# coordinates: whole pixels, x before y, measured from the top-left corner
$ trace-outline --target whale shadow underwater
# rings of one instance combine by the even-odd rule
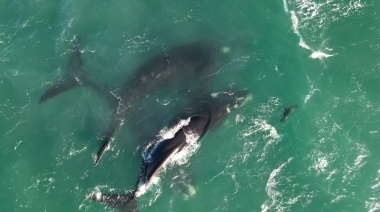
[[[68,73],[57,80],[40,97],[39,103],[43,103],[67,91],[80,86],[85,86],[91,89],[104,98],[109,104],[112,111],[112,117],[107,129],[101,140],[101,146],[96,156],[95,165],[97,165],[112,142],[115,138],[115,133],[120,129],[123,124],[135,124],[130,122],[129,118],[138,113],[144,101],[150,98],[162,90],[172,90],[174,89],[190,99],[194,98],[200,93],[204,93],[213,75],[219,71],[223,66],[231,60],[232,51],[226,51],[226,47],[219,46],[205,41],[201,41],[174,47],[153,56],[140,66],[122,85],[116,93],[105,87],[95,83],[88,78],[84,63],[81,57],[81,41],[79,36],[75,36],[73,49],[69,64]],[[162,125],[156,124],[153,131],[159,129]]]
[[[86,198],[102,203],[111,208],[117,208],[121,211],[138,211],[137,198],[142,195],[151,184],[154,178],[163,170],[176,154],[180,154],[184,151],[188,151],[188,148],[197,143],[210,131],[214,130],[224,122],[227,117],[233,110],[239,108],[252,98],[250,94],[247,90],[237,90],[239,91],[214,93],[210,95],[205,95],[196,99],[189,105],[185,109],[183,113],[176,118],[168,129],[172,134],[169,138],[165,138],[158,136],[158,139],[148,144],[146,150],[143,154],[143,161],[135,187],[132,191],[126,194],[109,194],[93,193],[86,196]]]

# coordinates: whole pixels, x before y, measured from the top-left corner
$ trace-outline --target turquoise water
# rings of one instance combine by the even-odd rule
[[[99,140],[110,122],[110,110],[106,101],[85,87],[71,90],[42,104],[38,104],[39,97],[57,79],[66,73],[74,35],[80,35],[82,39],[82,57],[91,80],[115,90],[142,64],[153,55],[171,47],[199,40],[234,42],[230,49],[239,49],[230,62],[217,72],[211,85],[211,90],[248,88],[254,97],[251,101],[231,114],[223,125],[203,138],[199,149],[184,166],[194,182],[196,194],[187,198],[172,183],[173,170],[169,169],[161,174],[158,181],[137,201],[141,211],[380,211],[380,95],[378,87],[380,81],[380,2],[375,0],[364,1],[356,0],[326,0],[322,1],[302,0],[252,1],[244,0],[222,1],[120,1],[47,1],[41,0],[19,1],[1,0],[0,20],[0,157],[2,164],[0,171],[0,211],[108,211],[113,210],[83,197],[91,192],[124,193],[134,188],[140,166],[142,144],[136,142],[137,129],[122,127],[111,147],[97,167],[93,166],[96,153],[100,146]],[[285,122],[279,122],[285,107],[299,105]],[[161,119],[160,112],[152,107],[150,112]]]

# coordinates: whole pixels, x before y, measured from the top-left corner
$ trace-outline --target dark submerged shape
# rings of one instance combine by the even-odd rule
[[[297,105],[294,105],[290,107],[284,109],[283,115],[280,121],[282,122],[286,120],[289,115],[297,108]]]
[[[70,61],[70,65],[69,67],[68,74],[60,79],[50,88],[40,97],[39,103],[42,103],[55,96],[59,95],[59,94],[77,86],[81,85],[87,78],[84,68],[83,62],[81,59],[80,54],[80,38],[77,36],[75,36],[76,43],[75,44],[72,51],[73,51]]]
[[[137,210],[136,199],[140,194],[142,189],[147,188],[150,184],[153,177],[157,176],[170,158],[175,154],[181,151],[185,147],[189,145],[188,135],[195,136],[196,140],[195,142],[199,142],[209,130],[215,129],[217,127],[224,121],[229,113],[234,109],[238,108],[243,105],[246,101],[250,99],[249,91],[243,90],[229,93],[223,92],[205,96],[195,99],[193,103],[187,107],[184,113],[178,116],[178,118],[172,123],[179,123],[180,120],[186,119],[190,119],[188,124],[181,127],[175,134],[173,138],[153,142],[147,150],[147,157],[144,158],[137,182],[134,190],[127,194],[104,194],[98,195],[92,194],[86,197],[88,198],[106,204],[109,206],[118,208],[122,211],[130,211]]]
[[[176,47],[163,52],[155,56],[148,60],[137,69],[132,76],[127,79],[115,96],[108,90],[90,81],[87,77],[86,71],[81,57],[79,36],[76,36],[68,72],[65,76],[55,82],[41,97],[39,102],[42,103],[66,91],[81,85],[89,87],[108,100],[113,110],[113,115],[112,122],[102,139],[102,145],[97,154],[95,165],[98,163],[113,140],[115,132],[117,132],[124,121],[128,121],[128,116],[139,108],[139,104],[146,98],[155,93],[159,90],[165,88],[180,90],[185,95],[195,95],[201,92],[206,88],[211,76],[230,60],[231,52],[222,51],[222,46],[218,46],[207,42],[197,42]],[[194,89],[194,81],[197,82]]]

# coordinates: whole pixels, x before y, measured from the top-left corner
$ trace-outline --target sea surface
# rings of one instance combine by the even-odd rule
[[[41,104],[38,103],[40,96],[67,72],[75,36],[80,35],[82,56],[88,77],[97,84],[116,91],[135,70],[153,56],[171,48],[200,40],[215,44],[225,51],[234,51],[233,57],[213,74],[208,86],[208,92],[228,92],[248,88],[254,98],[243,106],[231,112],[224,123],[201,140],[200,146],[185,162],[176,164],[164,170],[149,189],[137,201],[140,211],[325,211],[380,211],[380,1],[376,0],[184,0],[130,1],[70,0],[0,0],[0,211],[119,211],[85,198],[89,193],[126,193],[134,188],[142,162],[142,150],[146,143],[137,140],[138,134],[149,132],[152,137],[158,133],[150,130],[149,122],[134,128],[132,123],[147,120],[145,114],[150,114],[152,124],[167,124],[169,120],[154,104],[169,110],[180,96],[175,90],[161,91],[161,96],[147,99],[142,105],[144,113],[136,114],[132,121],[127,118],[99,165],[94,167],[96,153],[101,145],[100,139],[110,124],[112,111],[105,100],[88,88],[79,86]],[[187,193],[174,185],[183,173],[192,179],[193,192]],[[298,107],[284,122],[280,122],[284,109],[294,105]]]

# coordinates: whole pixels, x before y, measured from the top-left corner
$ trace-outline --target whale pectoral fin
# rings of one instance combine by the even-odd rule
[[[122,119],[118,119],[114,113],[114,115],[113,119],[110,125],[108,126],[109,128],[108,130],[102,138],[102,145],[98,152],[97,153],[97,157],[95,163],[95,167],[99,162],[100,160],[103,156],[110,146],[111,142],[114,140],[114,136],[115,132],[119,130],[120,126],[121,126],[123,121]]]
[[[40,98],[39,103],[42,103],[53,97],[54,97],[66,91],[76,87],[79,85],[81,85],[86,82],[86,75],[82,59],[81,60],[80,44],[80,40],[78,36],[75,37],[76,42],[73,48],[73,50],[69,66],[69,70],[67,74],[55,82],[52,87],[47,90]]]
[[[99,195],[95,194],[91,194],[87,196],[86,195],[86,199],[90,199],[95,201],[98,202],[106,204],[108,207],[121,209],[120,210],[120,211],[129,212],[138,212],[137,202],[133,192],[126,194],[101,194]]]
[[[105,136],[105,139],[104,137],[102,146],[97,153],[97,157],[94,165],[96,166],[104,154],[105,152],[109,147],[110,143],[112,140],[113,139],[109,136]]]

